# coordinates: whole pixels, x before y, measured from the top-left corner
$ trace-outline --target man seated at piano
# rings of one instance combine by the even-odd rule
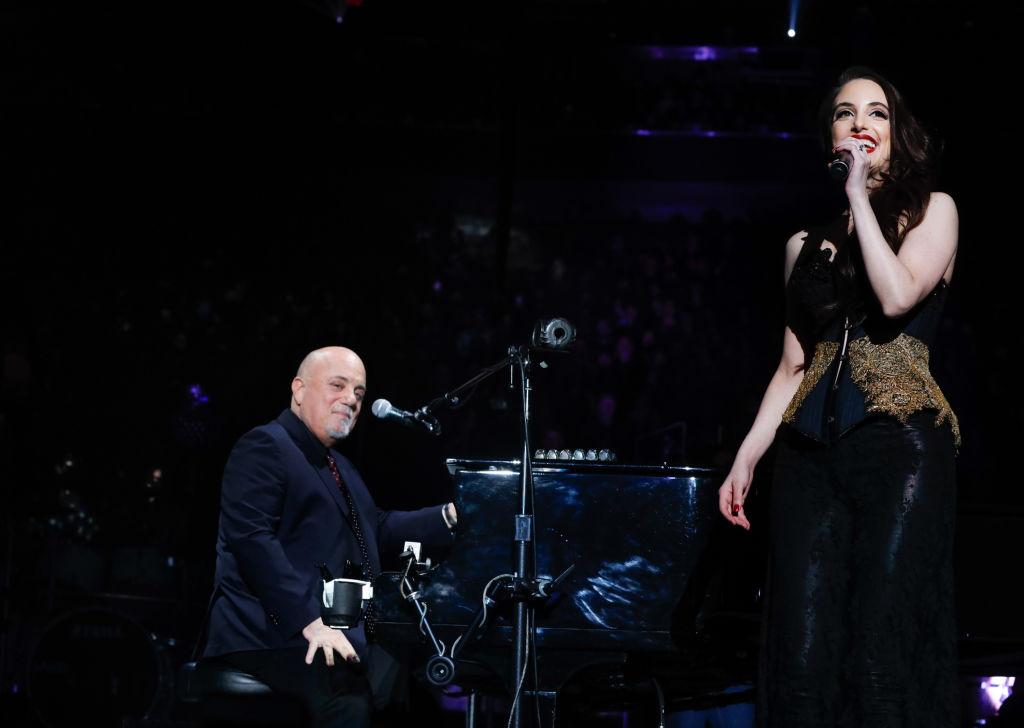
[[[355,352],[341,346],[314,350],[303,359],[291,384],[291,404],[275,420],[249,431],[236,442],[223,473],[215,579],[203,658],[216,658],[255,676],[274,690],[303,702],[316,726],[368,726],[371,706],[383,707],[399,673],[396,661],[375,641],[372,606],[357,625],[343,631],[326,626],[320,614],[323,575],[371,580],[381,572],[381,553],[399,554],[405,541],[420,541],[427,551],[449,544],[457,515],[452,503],[410,511],[379,511],[356,468],[333,447],[350,433],[358,418],[366,390],[366,368]],[[345,573],[346,563],[356,565],[356,574]]]

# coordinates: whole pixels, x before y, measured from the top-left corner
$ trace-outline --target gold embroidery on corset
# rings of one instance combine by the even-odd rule
[[[832,362],[839,347],[838,342],[826,341],[821,341],[816,344],[815,351],[797,390],[783,415],[783,422],[792,423],[797,410],[825,373]]]
[[[936,427],[949,420],[958,449],[961,442],[958,420],[941,390],[931,375],[929,367],[929,348],[921,341],[904,333],[889,343],[875,345],[866,336],[850,343],[851,378],[865,395],[867,412],[882,412],[892,415],[905,425],[910,414],[925,408],[933,408],[939,411],[934,422]]]

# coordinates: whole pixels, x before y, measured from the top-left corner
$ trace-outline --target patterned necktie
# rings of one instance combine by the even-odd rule
[[[326,456],[329,469],[348,506],[350,521],[361,553],[363,578],[372,582],[374,575],[368,552],[366,540],[361,527],[354,499],[348,487],[342,479],[336,462],[329,451]],[[372,599],[367,604],[365,615],[365,631],[368,639],[374,637],[376,618]]]

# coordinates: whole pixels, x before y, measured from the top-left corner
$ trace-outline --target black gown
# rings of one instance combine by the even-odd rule
[[[787,322],[812,354],[804,379],[779,428],[770,510],[771,550],[758,697],[758,725],[776,727],[958,727],[959,698],[952,579],[952,551],[955,508],[954,460],[960,437],[956,418],[928,371],[928,352],[947,291],[944,281],[912,311],[898,319],[887,319],[867,300],[860,308],[840,305],[823,310],[821,304],[837,301],[840,280],[821,239],[844,245],[846,217],[835,228],[810,231],[789,280]]]

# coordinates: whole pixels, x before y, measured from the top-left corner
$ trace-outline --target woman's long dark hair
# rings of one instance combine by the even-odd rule
[[[853,66],[844,71],[820,107],[819,116],[821,139],[825,153],[832,149],[832,122],[836,98],[845,84],[855,79],[866,79],[877,83],[883,90],[889,110],[890,136],[890,158],[887,170],[880,175],[880,184],[870,193],[870,202],[884,237],[894,252],[898,252],[908,232],[920,224],[924,217],[935,181],[935,169],[940,146],[915,118],[902,95],[891,82],[872,69],[862,66]],[[858,295],[852,295],[854,290],[864,286],[863,266],[858,245],[839,246],[835,262],[841,277],[840,295],[848,310],[859,307]],[[856,278],[861,278],[861,286],[854,285]]]

